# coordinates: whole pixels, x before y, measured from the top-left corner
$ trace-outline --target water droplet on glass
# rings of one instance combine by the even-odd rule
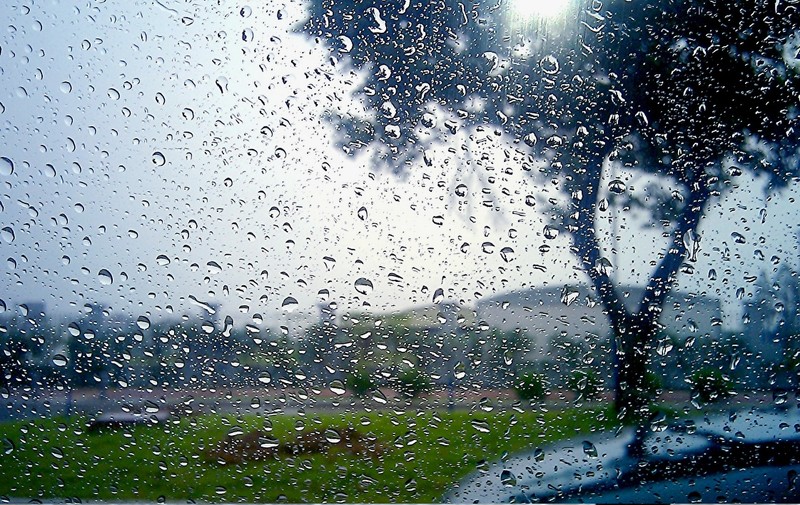
[[[371,32],[375,34],[381,34],[386,32],[387,28],[386,22],[382,19],[381,14],[379,8],[372,7],[367,9],[367,12],[371,14],[373,18],[375,25],[368,27]]]
[[[373,289],[373,283],[369,280],[363,277],[357,279],[354,284],[354,287],[357,292],[362,295],[369,295]]]
[[[560,67],[558,60],[552,55],[548,55],[540,60],[540,66],[543,72],[549,75],[553,75],[559,73]]]
[[[433,303],[436,304],[440,303],[444,298],[444,293],[443,288],[437,288],[434,293],[433,296]]]
[[[1,230],[0,231],[0,236],[3,237],[3,241],[9,244],[15,240],[13,239],[17,237],[14,234],[14,230],[9,226],[7,226]]]
[[[596,458],[598,457],[598,453],[596,447],[592,443],[588,441],[584,441],[582,444],[584,454],[591,458]]]
[[[459,184],[455,189],[455,194],[460,197],[465,197],[467,193],[468,187],[464,184]]]
[[[266,371],[262,371],[258,376],[258,381],[263,384],[267,384],[271,383],[272,379],[271,374]]]
[[[67,365],[68,361],[66,357],[64,355],[60,354],[55,354],[57,355],[53,356],[52,361],[54,365],[60,367],[64,367]]]
[[[151,324],[150,319],[145,316],[139,316],[136,323],[139,328],[143,330],[148,330],[146,329],[150,328]]]
[[[487,433],[491,432],[489,423],[487,421],[479,419],[472,419],[471,424],[476,431],[483,433]]]
[[[379,390],[375,389],[371,391],[370,396],[372,400],[379,404],[383,405],[387,404],[388,400],[384,394]]]
[[[220,77],[215,80],[215,83],[220,92],[224,94],[227,90],[228,86],[228,82],[227,78],[223,77]]]
[[[16,449],[16,447],[14,443],[11,439],[7,438],[3,438],[3,454],[8,455],[13,453]],[[7,399],[7,395],[4,394],[3,397]]]
[[[349,53],[353,47],[353,43],[351,39],[347,36],[341,35],[337,39],[339,43],[339,52],[344,53]]]
[[[523,137],[523,142],[530,147],[535,147],[536,143],[537,145],[538,140],[537,136],[533,133],[529,133]]]
[[[246,18],[251,16],[252,12],[252,8],[249,6],[244,6],[240,9],[239,13],[241,17]]]
[[[109,271],[105,269],[101,269],[98,273],[98,278],[99,282],[103,285],[110,285],[113,283],[113,279],[112,275]]]
[[[610,275],[611,271],[612,271],[613,267],[612,263],[606,257],[602,257],[597,260],[595,266],[596,270],[600,273],[604,275]]]
[[[333,380],[330,385],[329,387],[330,389],[334,394],[341,395],[345,394],[346,390],[344,383],[340,380]]]
[[[621,194],[625,192],[626,188],[625,183],[619,179],[615,179],[608,184],[609,191],[615,194]]]
[[[13,174],[14,170],[14,164],[12,160],[6,157],[0,157],[0,175],[5,176],[9,176]]]
[[[298,301],[294,297],[286,297],[283,301],[281,305],[282,309],[289,313],[293,312],[299,305]]]
[[[341,442],[342,438],[340,434],[335,430],[330,428],[325,431],[324,437],[325,435],[325,439],[328,443],[335,444]]]
[[[166,162],[166,158],[165,157],[160,151],[157,151],[152,154],[152,163],[157,166],[164,166]]]
[[[504,469],[501,473],[500,480],[502,485],[506,487],[512,487],[516,485],[517,481],[516,477],[509,469]]]
[[[254,34],[253,30],[248,28],[248,29],[243,30],[242,35],[242,40],[246,42],[251,42],[254,38]]]
[[[501,249],[500,254],[501,258],[507,263],[513,261],[515,258],[515,254],[514,250],[510,247],[505,247]]]
[[[165,266],[170,264],[170,260],[167,256],[162,254],[162,255],[157,256],[156,261],[156,263],[160,266]]]
[[[358,209],[357,214],[358,218],[362,220],[362,221],[366,221],[368,218],[368,212],[366,208],[362,206]]]
[[[563,304],[568,306],[572,304],[579,296],[579,292],[576,288],[566,287],[562,290],[561,301]]]
[[[559,234],[559,230],[548,225],[546,225],[543,231],[544,238],[551,239],[551,240],[557,238]]]
[[[495,245],[491,242],[483,242],[481,246],[483,252],[487,254],[492,254],[494,251]]]
[[[439,226],[443,225],[444,221],[444,217],[440,215],[439,215],[432,217],[432,221],[435,225],[439,225]]]

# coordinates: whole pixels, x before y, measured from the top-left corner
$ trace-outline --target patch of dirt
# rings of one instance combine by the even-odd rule
[[[375,458],[384,453],[384,447],[373,437],[365,435],[350,427],[339,429],[319,429],[305,432],[299,435],[295,441],[287,443],[278,441],[270,434],[257,430],[242,435],[228,436],[206,452],[207,458],[225,464],[233,464],[254,461],[265,461],[277,458],[282,455],[295,456],[337,452]]]

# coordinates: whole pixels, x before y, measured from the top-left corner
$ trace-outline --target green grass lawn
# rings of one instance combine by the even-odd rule
[[[146,500],[234,502],[422,502],[437,501],[447,488],[481,464],[524,449],[616,425],[611,415],[605,410],[569,409],[552,411],[435,412],[398,414],[389,412],[263,416],[206,415],[172,421],[156,426],[141,426],[97,433],[86,432],[86,418],[52,419],[0,424],[0,437],[4,451],[0,459],[0,497],[21,498],[80,498],[84,500]],[[219,442],[236,426],[246,431],[268,428],[271,421],[271,435],[284,443],[293,441],[301,430],[353,427],[363,434],[372,434],[384,449],[381,455],[371,457],[334,451],[297,457],[282,456],[272,461],[225,465],[207,457],[206,450]]]

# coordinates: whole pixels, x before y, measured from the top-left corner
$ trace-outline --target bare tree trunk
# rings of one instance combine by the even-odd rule
[[[689,189],[689,197],[676,222],[668,248],[657,267],[650,277],[637,311],[632,313],[625,307],[613,281],[604,269],[597,267],[603,257],[598,237],[595,217],[602,175],[602,167],[605,157],[598,154],[587,161],[580,185],[582,189],[577,197],[573,197],[573,207],[571,236],[574,250],[590,280],[611,324],[612,330],[612,353],[614,400],[615,410],[621,419],[638,420],[645,416],[654,392],[654,386],[649,379],[648,362],[651,346],[659,331],[659,319],[665,300],[673,285],[680,266],[686,257],[693,254],[694,236],[711,194],[705,176],[701,172]]]
[[[654,390],[648,369],[651,348],[658,331],[657,325],[646,320],[635,314],[626,317],[626,324],[622,327],[615,328],[614,332],[618,337],[621,345],[617,351],[619,356],[618,383],[614,392],[614,402],[615,410],[622,419],[642,421],[648,414],[648,407],[653,398]]]

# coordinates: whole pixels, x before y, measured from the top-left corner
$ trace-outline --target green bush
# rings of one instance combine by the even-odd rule
[[[602,381],[594,370],[575,370],[568,380],[568,387],[573,391],[581,398],[585,400],[594,400],[599,398],[603,386]]]
[[[361,398],[366,397],[368,393],[376,387],[374,382],[368,372],[364,370],[359,370],[348,374],[346,381],[346,388],[354,395]]]
[[[401,373],[398,377],[396,387],[397,391],[407,398],[414,398],[431,388],[431,380],[427,375],[415,369],[410,369]]]
[[[714,369],[704,368],[694,373],[691,378],[693,398],[697,398],[705,403],[709,403],[727,398],[732,395],[732,384],[730,378],[724,375],[718,370]]]
[[[517,377],[517,378],[514,382],[514,388],[520,399],[527,400],[539,400],[545,397],[547,390],[547,385],[543,376],[532,372],[526,372]]]

